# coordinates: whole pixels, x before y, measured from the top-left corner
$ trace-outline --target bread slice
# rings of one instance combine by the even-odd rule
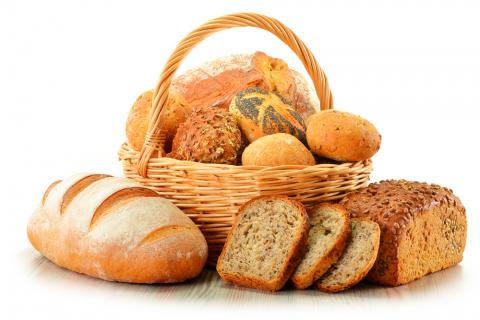
[[[304,207],[301,203],[290,199],[285,196],[262,196],[253,199],[244,204],[239,210],[239,215],[229,234],[217,264],[217,270],[220,276],[226,281],[242,286],[271,291],[277,291],[281,289],[289,278],[302,258],[308,235],[309,225],[308,216]]]
[[[304,289],[312,285],[314,281],[318,280],[341,256],[347,242],[350,230],[350,220],[349,215],[344,207],[336,204],[329,204],[321,204],[313,208],[308,211],[310,226],[308,240],[307,250],[302,260],[292,276],[291,280],[294,286],[298,289]]]
[[[374,264],[378,253],[380,237],[380,229],[378,223],[365,219],[352,218],[351,223],[351,230],[350,239],[341,257],[327,272],[327,273],[316,282],[316,287],[321,290],[327,292],[337,292],[348,288],[360,282],[367,274]]]

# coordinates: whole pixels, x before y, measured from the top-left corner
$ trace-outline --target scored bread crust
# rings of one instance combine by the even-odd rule
[[[350,232],[350,216],[344,207],[338,204],[326,203],[322,203],[309,209],[308,212],[312,212],[317,209],[322,208],[329,208],[336,209],[344,218],[344,223],[342,227],[342,230],[338,238],[333,242],[331,244],[322,257],[318,259],[314,266],[308,271],[298,275],[294,274],[291,279],[291,280],[296,289],[304,289],[310,286],[324,274],[339,258],[343,252],[347,242]]]
[[[300,262],[304,254],[308,236],[309,226],[308,215],[305,208],[302,203],[291,199],[283,195],[274,195],[270,196],[258,196],[248,201],[240,207],[237,217],[228,235],[224,246],[217,263],[217,271],[223,280],[242,286],[263,290],[272,291],[272,292],[280,290],[285,284],[291,276]],[[226,253],[226,249],[230,245],[234,231],[237,227],[241,216],[245,209],[255,202],[262,200],[277,200],[284,201],[289,203],[298,209],[303,220],[298,234],[294,240],[294,244],[287,255],[287,261],[280,272],[280,277],[267,281],[258,277],[241,275],[237,273],[228,273],[222,271],[222,265],[223,259]]]
[[[319,279],[315,284],[316,288],[324,292],[330,293],[334,293],[342,291],[355,285],[365,278],[373,266],[376,260],[380,243],[380,235],[381,233],[379,225],[375,222],[365,218],[352,218],[351,221],[361,221],[369,223],[376,226],[376,231],[374,234],[373,242],[374,246],[373,250],[372,250],[368,260],[355,276],[347,282],[335,285],[324,285]]]
[[[59,266],[73,271],[106,280],[137,283],[178,282],[196,277],[202,270],[207,258],[208,252],[206,240],[198,228],[192,221],[170,202],[153,191],[132,180],[96,174],[78,174],[58,182],[47,189],[41,203],[30,219],[27,229],[29,239],[33,246],[47,258]]]

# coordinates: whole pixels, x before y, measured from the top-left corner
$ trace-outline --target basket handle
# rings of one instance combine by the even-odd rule
[[[266,16],[254,13],[238,13],[223,16],[213,19],[202,25],[191,32],[179,43],[169,58],[162,72],[158,83],[154,91],[154,96],[150,118],[144,144],[140,152],[137,167],[139,175],[146,177],[148,163],[152,155],[155,150],[163,151],[165,135],[162,129],[162,112],[168,100],[169,88],[173,77],[181,62],[194,47],[203,40],[215,32],[235,27],[256,27],[268,31],[276,36],[292,49],[302,62],[312,80],[321,105],[322,110],[333,108],[333,100],[326,76],[311,52],[299,38],[286,26],[276,19]]]

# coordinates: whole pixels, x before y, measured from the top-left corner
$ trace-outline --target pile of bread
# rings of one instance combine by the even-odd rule
[[[327,292],[335,292],[351,287],[366,276],[368,280],[385,285],[400,285],[459,263],[462,259],[466,238],[466,220],[465,209],[452,191],[436,185],[400,180],[390,180],[371,184],[366,188],[349,194],[338,204],[321,204],[307,210],[301,203],[283,196],[264,196],[253,199],[243,205],[231,230],[217,264],[217,271],[223,279],[238,285],[273,291],[281,289],[289,280],[296,288],[303,289],[312,286]],[[179,282],[198,276],[204,267],[208,253],[207,242],[198,227],[179,209],[153,191],[132,180],[100,174],[82,173],[52,183],[45,193],[40,204],[28,223],[28,235],[33,247],[59,266],[105,280],[141,283],[160,283]]]
[[[385,285],[400,285],[461,262],[466,240],[466,210],[451,190],[436,185],[402,180],[386,180],[349,194],[339,203],[325,203],[306,209],[301,203],[281,195],[253,198],[240,208],[217,264],[217,271],[224,280],[239,285],[271,291],[281,290],[287,282],[300,289],[313,286],[327,292],[337,292],[352,286],[364,278]],[[311,95],[304,78],[281,61],[258,52],[252,55],[237,55],[219,59],[187,72],[173,82],[162,119],[166,137],[165,156],[177,159],[209,163],[256,166],[311,165],[327,161],[359,161],[368,159],[379,150],[381,138],[374,126],[358,116],[339,111],[318,111],[318,101]],[[33,246],[49,259],[58,265],[77,272],[108,280],[140,283],[179,282],[198,276],[206,264],[208,245],[201,231],[182,211],[150,189],[135,181],[103,174],[81,173],[50,184],[28,225],[28,236]],[[130,113],[127,124],[127,137],[131,147],[140,151],[144,142],[152,104],[152,90],[138,98]]]
[[[313,286],[325,292],[337,292],[353,286],[366,277],[369,281],[385,285],[395,286],[405,284],[431,273],[453,266],[461,261],[466,239],[466,220],[465,209],[451,190],[436,185],[402,180],[385,180],[349,194],[338,204],[324,203],[307,210],[300,203],[282,196],[267,196],[254,199],[246,203],[240,210],[239,215],[228,237],[217,265],[217,270],[223,279],[234,284],[271,291],[280,290],[289,280],[295,288],[304,289]]]
[[[219,164],[265,166],[294,165],[311,165],[327,161],[325,158],[337,161],[359,161],[368,159],[376,153],[380,146],[381,138],[375,127],[365,119],[345,112],[331,111],[319,112],[319,102],[302,75],[298,72],[289,68],[285,62],[260,52],[252,54],[234,55],[211,61],[188,71],[174,80],[169,90],[169,99],[162,112],[162,127],[166,140],[163,154],[174,159]],[[140,151],[144,141],[152,108],[153,90],[142,93],[131,109],[127,122],[126,130],[128,143],[135,150]]]

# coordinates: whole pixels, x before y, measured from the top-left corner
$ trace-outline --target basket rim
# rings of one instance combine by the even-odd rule
[[[351,169],[355,169],[372,168],[372,160],[368,159],[360,161],[335,163],[323,163],[312,165],[291,165],[269,166],[239,165],[223,164],[203,163],[199,162],[182,160],[166,157],[151,157],[148,164],[148,169],[158,166],[163,166],[168,165],[179,170],[187,170],[190,168],[210,170],[215,169],[223,171],[239,171],[261,173],[271,173],[277,171],[304,171],[305,173],[311,171],[317,172],[322,169],[326,171],[341,171]],[[134,168],[139,161],[140,152],[134,149],[126,142],[124,142],[119,149],[118,154],[121,160],[131,159],[129,161]],[[212,170],[211,174],[216,174]]]

